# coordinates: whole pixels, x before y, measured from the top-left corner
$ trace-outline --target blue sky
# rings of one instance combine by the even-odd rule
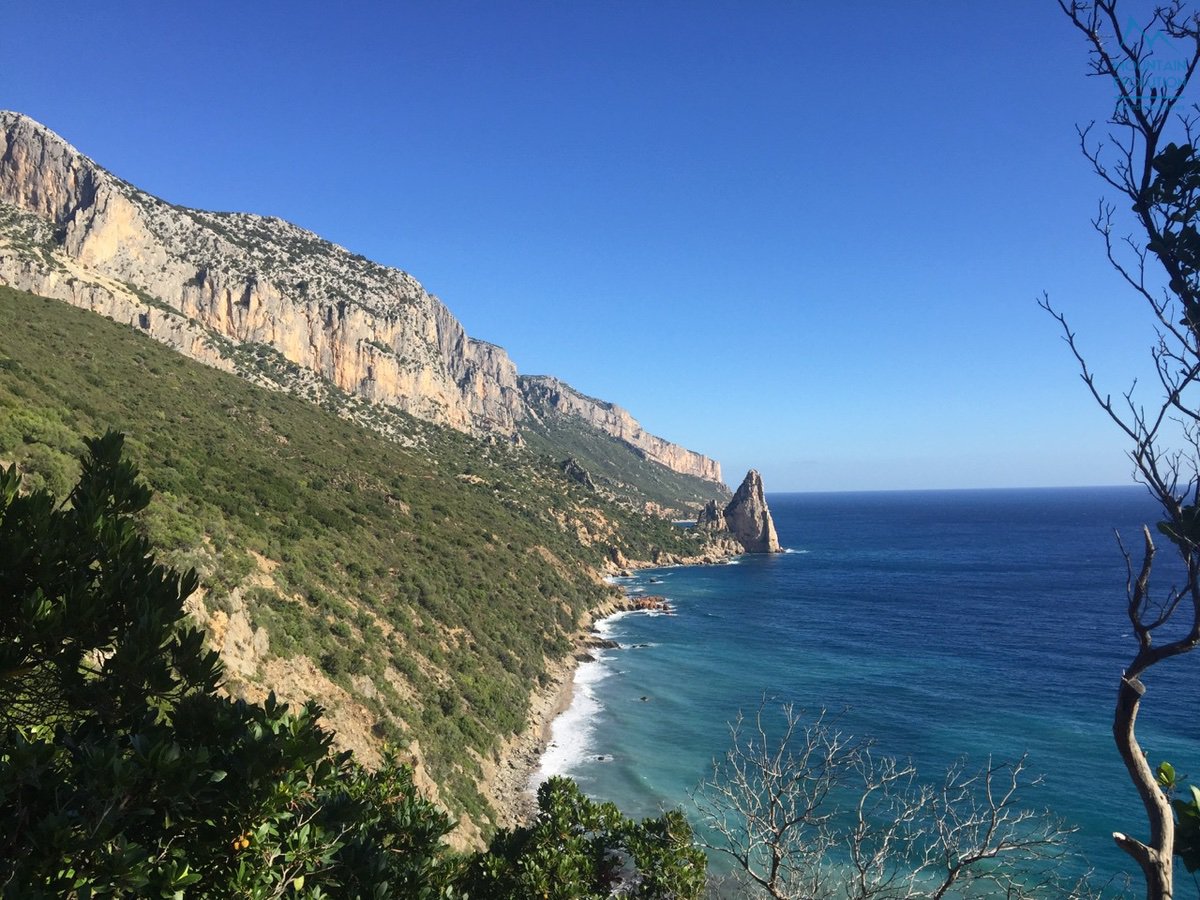
[[[969,2],[539,2],[95,4],[8,2],[0,35],[0,106],[33,115],[120,176],[177,204],[280,215],[367,256],[410,272],[445,301],[472,335],[503,345],[525,374],[549,373],[627,408],[651,431],[720,459],[734,485],[750,465],[762,470],[768,491],[1125,483],[1131,468],[1117,433],[1087,397],[1054,324],[1034,303],[1043,290],[1070,316],[1106,390],[1119,393],[1146,367],[1151,322],[1107,267],[1089,223],[1103,188],[1079,154],[1074,126],[1109,114],[1113,91],[1087,73],[1084,42],[1050,0],[1018,0],[998,6]]]

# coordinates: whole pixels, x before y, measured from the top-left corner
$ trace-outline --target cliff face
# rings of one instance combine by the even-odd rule
[[[546,376],[521,376],[519,382],[531,416],[563,415],[576,417],[635,448],[645,457],[678,472],[720,484],[722,478],[719,462],[650,434],[625,410],[614,404],[583,395],[558,379]]]
[[[761,475],[755,470],[751,469],[725,509],[724,518],[727,528],[749,553],[773,553],[782,551],[765,497]]]
[[[513,435],[522,404],[513,363],[501,349],[469,338],[448,310],[407,274],[371,263],[282,220],[245,214],[217,214],[170,206],[111,175],[41,125],[14,113],[0,113],[0,201],[10,205],[5,245],[0,251],[0,282],[81,305],[143,329],[189,355],[212,363],[228,356],[228,344],[268,344],[290,362],[328,380],[343,390],[458,429]]]
[[[519,442],[519,422],[543,413],[531,410],[513,362],[502,348],[469,337],[449,310],[408,274],[371,262],[280,219],[240,213],[214,213],[173,206],[110,174],[39,123],[16,113],[0,111],[0,283],[84,307],[138,328],[195,359],[263,381],[255,367],[266,348],[279,355],[295,377],[272,383],[303,394],[322,378],[346,392],[438,424]],[[644,432],[628,413],[560,386],[560,413],[580,416],[671,469],[720,482],[719,464]]]

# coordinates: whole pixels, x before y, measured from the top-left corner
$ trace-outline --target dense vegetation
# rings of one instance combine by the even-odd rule
[[[613,596],[593,573],[614,547],[630,558],[648,558],[659,549],[683,554],[696,551],[688,534],[602,497],[565,477],[550,460],[388,414],[406,430],[392,441],[322,408],[199,365],[120,325],[60,303],[0,287],[0,459],[18,465],[29,485],[65,495],[78,477],[84,437],[114,428],[127,434],[127,451],[156,492],[146,517],[150,536],[171,563],[198,568],[208,616],[243,617],[269,634],[269,652],[229,682],[235,695],[266,683],[264,668],[273,657],[311,660],[318,672],[313,694],[340,688],[370,716],[376,736],[403,748],[418,740],[445,802],[486,825],[487,810],[477,789],[481,759],[524,722],[530,690],[544,677],[546,659],[569,653],[569,637],[583,611]]]
[[[583,898],[604,897],[620,881],[629,897],[696,897],[704,884],[704,856],[691,846],[691,830],[678,812],[637,824],[583,797],[572,783],[556,778],[543,785],[535,824],[498,835],[489,852],[457,857],[441,841],[451,820],[415,790],[411,769],[389,758],[373,772],[355,763],[348,753],[334,755],[314,704],[293,715],[271,697],[262,705],[227,699],[218,693],[222,667],[200,633],[185,622],[184,599],[197,588],[197,578],[158,564],[138,520],[151,494],[121,454],[123,438],[113,433],[88,442],[79,482],[61,505],[45,489],[23,494],[16,466],[0,471],[0,897],[158,896],[229,897]]]

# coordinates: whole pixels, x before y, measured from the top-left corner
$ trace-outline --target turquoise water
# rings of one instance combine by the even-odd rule
[[[1112,532],[1118,527],[1130,546],[1138,548],[1140,523],[1154,520],[1154,506],[1140,487],[1125,488],[771,495],[769,500],[786,554],[741,558],[732,565],[652,570],[621,581],[629,591],[667,595],[678,615],[624,614],[602,624],[601,632],[621,645],[578,671],[575,705],[557,723],[541,774],[568,773],[592,796],[614,800],[628,815],[651,815],[668,806],[689,807],[688,795],[728,746],[728,723],[740,710],[753,711],[765,694],[810,710],[844,710],[843,729],[875,738],[882,753],[912,759],[931,781],[962,756],[976,765],[1029,753],[1029,768],[1046,782],[1026,795],[1029,806],[1048,807],[1081,829],[1076,844],[1102,876],[1131,869],[1109,838],[1113,830],[1144,833],[1143,816],[1111,742],[1111,712],[1120,671],[1134,648],[1124,610],[1125,569]],[[1200,781],[1200,720],[1195,705],[1200,653],[1170,663],[1150,677],[1138,732],[1152,762],[1167,758]],[[1158,580],[1171,580],[1164,551]]]

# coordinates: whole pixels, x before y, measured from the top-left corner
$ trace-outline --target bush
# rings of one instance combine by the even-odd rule
[[[498,834],[487,853],[475,858],[466,880],[470,896],[502,898],[547,898],[553,900],[598,900],[620,892],[621,896],[681,900],[701,897],[705,882],[706,861],[702,852],[692,846],[692,832],[682,814],[676,811],[637,823],[623,817],[612,803],[597,803],[585,797],[572,781],[554,777],[541,785],[538,795],[538,814],[534,825]]]
[[[15,465],[0,474],[0,595],[8,601],[0,610],[0,830],[0,891],[4,896],[173,895],[186,889],[192,897],[263,896],[289,889],[354,896],[448,897],[453,865],[438,842],[451,826],[447,816],[417,795],[409,769],[390,758],[377,772],[368,772],[344,755],[334,755],[314,704],[293,715],[272,697],[262,706],[226,700],[216,694],[222,668],[197,631],[184,625],[183,601],[198,585],[193,571],[181,574],[157,564],[134,519],[151,497],[131,465],[121,460],[122,438],[110,433],[88,444],[89,454],[68,505],[57,506],[44,489],[21,496]]]
[[[595,897],[631,866],[625,877],[637,897],[697,897],[705,864],[678,812],[635,825],[608,804],[593,804],[570,782],[557,778],[543,789],[537,825],[501,836],[490,851],[468,859],[452,855],[441,842],[451,818],[416,792],[411,769],[390,755],[376,772],[363,769],[348,753],[334,754],[314,703],[293,714],[272,695],[261,705],[229,700],[216,693],[223,670],[199,631],[185,624],[183,602],[198,584],[194,571],[181,573],[159,564],[138,523],[151,495],[122,456],[123,438],[112,432],[88,444],[80,479],[64,505],[43,488],[21,495],[17,468],[0,471],[0,746],[0,897],[117,895],[208,898],[272,896],[462,898],[464,887],[480,898]],[[273,610],[295,606],[268,592],[254,598]],[[453,741],[455,720],[443,718],[435,726]],[[440,703],[457,706],[458,696],[447,692]],[[381,731],[399,737],[392,725],[380,719]]]

